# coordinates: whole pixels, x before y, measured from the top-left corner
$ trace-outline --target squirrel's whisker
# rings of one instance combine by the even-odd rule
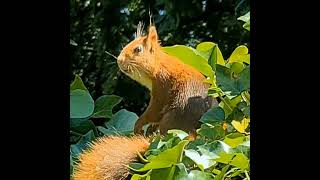
[[[105,51],[106,53],[116,59],[117,59],[117,57],[109,52],[107,51]]]

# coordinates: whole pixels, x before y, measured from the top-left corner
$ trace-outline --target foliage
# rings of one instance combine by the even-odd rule
[[[188,134],[180,130],[170,130],[166,136],[156,135],[150,145],[149,150],[140,156],[141,162],[129,164],[132,174],[131,179],[175,179],[179,180],[186,179],[197,179],[201,180],[212,179],[216,180],[223,179],[250,179],[250,57],[247,46],[241,45],[234,49],[230,56],[226,60],[221,52],[226,52],[225,48],[221,51],[219,45],[224,44],[220,42],[210,42],[204,41],[193,48],[189,45],[197,45],[190,43],[181,43],[189,46],[178,45],[164,47],[163,50],[170,54],[179,58],[184,62],[194,67],[208,77],[206,82],[210,84],[209,95],[219,99],[219,106],[208,110],[199,121],[200,125],[197,130],[197,137],[193,142],[187,139]],[[132,135],[134,124],[138,118],[136,113],[128,111],[120,106],[123,101],[122,97],[115,95],[101,95],[105,94],[115,94],[117,88],[109,88],[117,83],[110,83],[106,89],[114,89],[110,91],[106,91],[99,95],[96,88],[93,92],[91,87],[86,87],[85,84],[91,86],[87,77],[84,83],[80,76],[76,75],[70,87],[70,174],[72,174],[73,166],[77,161],[78,156],[87,146],[89,142],[94,141],[97,137],[117,134],[124,135]],[[83,46],[84,41],[77,41],[82,37],[90,36],[93,32],[89,33],[70,40],[70,44],[75,47],[91,47],[92,55],[85,54],[78,60],[84,63],[95,59],[98,74],[103,75],[108,78],[114,78],[111,72],[106,72],[108,68],[102,67],[102,62],[97,63],[100,58],[107,58],[103,52],[106,48],[101,46],[101,42],[93,41],[89,44]],[[131,13],[139,12],[141,0],[130,4],[127,10]],[[250,32],[250,14],[248,13],[238,19],[245,22],[243,27]],[[166,15],[162,18],[170,19],[178,7],[171,8],[167,7]],[[172,24],[180,24],[188,14],[183,11]],[[108,1],[103,1],[101,11],[106,12],[112,3]],[[91,6],[78,1],[72,3],[79,3],[83,9],[96,7],[96,5]],[[161,33],[165,34],[165,29],[170,27],[169,23],[163,25]],[[115,33],[125,32],[113,30],[112,37],[121,37]],[[167,1],[156,1],[158,5],[162,2],[166,5],[171,3]],[[97,28],[98,20],[91,24]],[[169,38],[164,42],[176,42]],[[84,26],[86,22],[76,21]],[[75,48],[74,50],[81,54],[81,50]],[[99,32],[97,36],[105,36]],[[99,7],[94,12],[99,13]],[[117,8],[122,7],[119,2]],[[201,42],[202,38],[195,42]],[[191,56],[183,56],[188,53]],[[182,38],[178,35],[177,39]],[[161,15],[157,14],[159,19]]]
[[[201,125],[197,131],[197,139],[192,141],[187,140],[188,133],[179,130],[170,130],[166,136],[162,137],[158,135],[154,138],[148,150],[144,155],[140,163],[133,163],[129,165],[133,174],[131,179],[191,179],[215,180],[228,178],[243,179],[249,179],[250,145],[250,97],[249,92],[250,88],[249,83],[250,69],[247,51],[240,51],[241,46],[236,49],[224,65],[219,64],[215,58],[212,62],[217,62],[209,65],[216,67],[216,71],[213,71],[213,78],[208,81],[212,84],[210,90],[210,95],[221,99],[219,106],[208,110],[200,119]],[[88,117],[88,110],[77,116],[74,116],[73,108],[71,108],[71,130],[72,134],[82,136],[76,143],[71,145],[71,168],[77,156],[85,148],[87,143],[93,140],[98,136],[118,134],[125,135],[131,134],[133,130],[134,124],[138,118],[136,114],[123,109],[113,114],[111,109],[122,100],[117,96],[103,96],[99,98],[93,103],[88,100],[89,93],[83,89],[81,79],[77,77],[72,84],[79,84],[77,88],[72,88],[70,96],[72,101],[74,101],[73,94],[79,91],[81,92],[77,97],[77,102],[82,104],[71,103],[71,105],[76,105],[77,109],[94,106],[94,110],[91,110]],[[94,126],[91,119],[101,117],[105,118],[105,123],[101,126]],[[191,49],[195,54],[199,54],[196,49]],[[210,56],[211,59],[214,52],[213,47]],[[188,52],[190,47],[183,49]],[[240,66],[234,67],[236,63]],[[182,49],[181,53],[185,53]]]

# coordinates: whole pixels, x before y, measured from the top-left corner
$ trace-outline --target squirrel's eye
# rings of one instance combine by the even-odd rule
[[[139,53],[143,51],[143,47],[144,46],[140,45],[138,46],[134,49],[134,53]]]

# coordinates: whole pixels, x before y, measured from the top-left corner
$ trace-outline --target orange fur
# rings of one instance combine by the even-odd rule
[[[111,136],[102,138],[91,144],[90,148],[82,153],[79,158],[80,162],[75,166],[75,172],[73,176],[74,180],[121,180],[126,178],[129,174],[129,170],[126,166],[133,162],[137,159],[137,152],[143,153],[148,149],[149,145],[149,139],[145,138],[141,136],[135,136],[130,138],[117,136]]]

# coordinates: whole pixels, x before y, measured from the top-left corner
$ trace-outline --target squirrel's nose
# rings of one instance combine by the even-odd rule
[[[124,58],[125,59],[123,54],[121,53],[117,58],[117,62],[118,64],[122,64],[124,62]]]

